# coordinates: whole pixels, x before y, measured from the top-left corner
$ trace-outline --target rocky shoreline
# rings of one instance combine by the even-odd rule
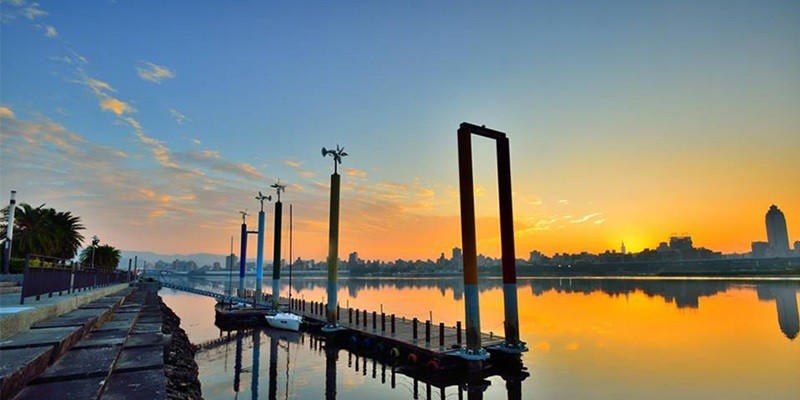
[[[162,333],[172,335],[164,367],[167,383],[167,398],[173,400],[203,400],[201,386],[198,377],[198,368],[194,356],[197,349],[189,340],[185,332],[180,326],[180,319],[161,299],[161,307],[163,318]]]

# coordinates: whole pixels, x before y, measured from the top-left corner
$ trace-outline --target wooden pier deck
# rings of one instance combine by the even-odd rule
[[[357,309],[340,308],[338,314],[338,323],[340,327],[345,328],[344,332],[357,333],[364,337],[386,342],[395,346],[401,346],[406,349],[421,353],[428,358],[441,359],[446,356],[458,354],[465,343],[465,333],[458,324],[454,326],[447,326],[443,323],[425,323],[428,321],[416,319],[416,336],[414,318],[400,317],[395,315]],[[286,303],[291,311],[317,323],[322,324],[326,322],[325,311],[325,305],[318,302],[307,302],[297,299],[293,299],[290,303]],[[481,333],[481,346],[489,351],[491,347],[501,345],[504,341],[503,337],[490,333]],[[394,318],[394,327],[391,326]]]

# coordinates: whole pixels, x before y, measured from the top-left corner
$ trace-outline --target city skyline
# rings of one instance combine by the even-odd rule
[[[80,2],[2,1],[0,76],[0,204],[7,205],[9,191],[18,190],[18,203],[43,204],[81,216],[88,233],[120,249],[189,254],[201,251],[227,255],[230,236],[238,236],[241,209],[258,209],[252,197],[279,178],[288,184],[284,202],[295,204],[295,255],[323,260],[327,249],[328,161],[319,157],[319,147],[341,144],[351,153],[342,171],[341,252],[356,250],[366,259],[428,259],[460,244],[455,130],[464,120],[507,132],[510,141],[517,258],[534,249],[549,253],[615,250],[623,240],[629,253],[653,247],[674,233],[688,233],[697,245],[728,253],[750,251],[752,241],[767,241],[763,213],[772,203],[784,210],[790,245],[800,238],[800,185],[790,184],[800,171],[794,155],[800,150],[800,50],[800,6],[793,3],[724,4],[686,2],[646,5],[635,2],[550,4],[526,3],[501,7],[475,3],[456,8],[443,5],[360,5],[186,4]],[[497,258],[500,254],[494,156],[488,143],[475,139],[478,252]]]

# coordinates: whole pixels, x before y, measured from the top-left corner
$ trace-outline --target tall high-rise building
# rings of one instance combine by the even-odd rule
[[[784,214],[779,210],[777,206],[773,204],[766,214],[766,225],[769,249],[773,257],[786,257],[790,255],[789,246],[789,242],[786,222]]]

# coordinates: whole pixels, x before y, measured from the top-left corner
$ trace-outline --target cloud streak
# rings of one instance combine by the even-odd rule
[[[141,79],[155,83],[159,83],[166,79],[171,79],[175,77],[175,72],[168,68],[151,62],[144,62],[144,66],[137,67],[137,74]]]

